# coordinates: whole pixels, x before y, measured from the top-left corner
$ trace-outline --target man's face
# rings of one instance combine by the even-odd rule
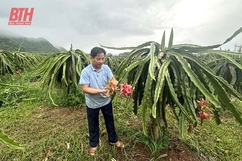
[[[104,53],[100,53],[98,54],[93,58],[91,58],[92,64],[94,68],[98,70],[99,69],[101,69],[101,67],[104,63],[105,61],[105,57]]]

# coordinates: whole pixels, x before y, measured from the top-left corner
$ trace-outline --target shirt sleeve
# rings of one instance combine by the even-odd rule
[[[107,66],[105,66],[107,70],[108,78],[109,79],[113,77],[113,74],[109,66],[105,65]]]
[[[83,69],[81,73],[80,80],[79,79],[79,84],[83,84],[81,85],[86,84],[90,84],[90,77],[87,71],[88,70]]]

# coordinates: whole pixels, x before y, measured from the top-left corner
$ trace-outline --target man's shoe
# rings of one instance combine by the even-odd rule
[[[110,144],[119,148],[124,148],[124,143],[120,141],[115,142],[117,143],[110,143]]]
[[[95,155],[97,148],[98,147],[92,147],[89,149],[89,153],[91,156],[95,156]]]

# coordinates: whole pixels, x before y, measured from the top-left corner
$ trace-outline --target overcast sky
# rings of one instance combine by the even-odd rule
[[[81,0],[11,0],[5,1],[1,0],[0,11],[0,29],[8,31],[26,37],[43,37],[50,41],[53,45],[61,46],[69,50],[71,42],[74,48],[80,49],[89,53],[92,47],[102,45],[119,47],[128,46],[136,46],[148,41],[153,41],[160,42],[164,31],[167,33],[165,37],[169,38],[171,27],[174,31],[174,39],[173,44],[179,44],[190,43],[200,45],[212,45],[222,43],[238,29],[242,26],[242,7],[241,0],[150,0]],[[8,25],[10,10],[14,7],[35,8],[33,17],[32,24],[23,26],[17,25]],[[227,44],[222,46],[223,49],[229,49],[233,52],[235,44],[242,45],[242,34],[239,34],[234,40]],[[113,51],[106,48],[107,52],[116,53],[120,53],[120,51]]]

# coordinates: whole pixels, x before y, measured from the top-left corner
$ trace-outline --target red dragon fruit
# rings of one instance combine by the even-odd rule
[[[132,91],[132,86],[127,84],[120,84],[120,92],[123,96],[127,97],[131,95],[133,90]]]

